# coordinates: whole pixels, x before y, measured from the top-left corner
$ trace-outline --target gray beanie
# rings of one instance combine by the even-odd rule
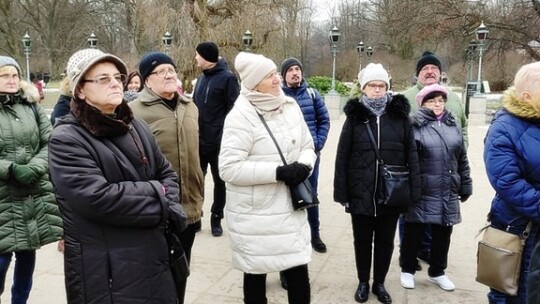
[[[5,66],[14,66],[17,70],[20,77],[22,78],[20,66],[18,64],[12,57],[6,56],[0,56],[0,68],[4,67]]]
[[[69,59],[67,65],[67,76],[70,81],[70,87],[71,91],[75,96],[75,90],[83,77],[90,68],[99,62],[110,62],[115,65],[121,74],[127,75],[128,68],[121,59],[111,54],[105,53],[97,49],[92,49],[88,48],[75,52]]]
[[[303,67],[301,63],[298,59],[293,57],[288,57],[290,58],[286,58],[281,64],[281,75],[284,80],[288,70],[291,66],[298,65],[303,72]]]

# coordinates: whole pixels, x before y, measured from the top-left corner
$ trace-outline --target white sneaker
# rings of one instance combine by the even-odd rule
[[[445,275],[440,275],[442,276],[434,277],[428,276],[428,281],[436,284],[441,288],[444,290],[449,291],[453,291],[455,288],[455,286],[453,282]]]
[[[407,289],[413,289],[415,288],[414,275],[410,273],[402,272],[401,273],[400,279],[401,285],[401,286]]]

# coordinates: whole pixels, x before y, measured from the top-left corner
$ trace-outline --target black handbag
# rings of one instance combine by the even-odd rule
[[[409,168],[401,165],[391,165],[385,164],[381,157],[372,131],[368,123],[366,122],[366,127],[374,150],[376,154],[378,175],[376,187],[374,196],[377,204],[382,206],[407,207],[411,205],[411,194],[409,176]]]
[[[306,179],[297,185],[293,186],[289,186],[291,194],[292,200],[293,210],[301,210],[316,206],[318,205],[319,201],[314,198],[312,186],[310,181],[306,177]],[[279,146],[276,140],[262,115],[258,113],[258,117],[259,116],[264,126],[268,132],[276,147],[279,154],[284,165],[288,165]]]
[[[179,295],[184,293],[184,288],[187,278],[190,274],[189,263],[187,257],[180,241],[178,237],[171,231],[167,225],[165,232],[166,241],[167,241],[170,268],[175,282],[175,286]]]

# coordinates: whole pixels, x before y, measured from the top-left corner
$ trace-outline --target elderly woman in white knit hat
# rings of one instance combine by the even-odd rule
[[[57,119],[49,146],[50,175],[55,187],[56,198],[61,210],[64,226],[65,251],[64,256],[67,303],[178,303],[178,297],[169,262],[169,253],[164,231],[167,221],[172,231],[178,235],[185,226],[186,217],[179,202],[178,178],[170,163],[161,152],[148,126],[142,119],[135,117],[123,97],[123,84],[126,78],[127,66],[119,58],[96,49],[86,49],[75,52],[68,61],[67,70],[73,96],[71,103],[71,113]]]
[[[387,93],[389,86],[389,75],[381,64],[370,63],[359,75],[359,79],[363,93],[360,97],[349,100],[343,110],[347,116],[340,137],[337,151],[334,184],[334,200],[345,207],[345,211],[351,215],[353,232],[356,267],[359,284],[354,296],[356,301],[362,303],[368,300],[370,288],[370,276],[372,260],[374,265],[372,291],[381,303],[392,303],[391,297],[384,285],[394,247],[394,237],[399,214],[406,211],[409,204],[419,199],[420,185],[418,157],[412,129],[412,123],[409,117],[410,107],[408,100],[402,95],[391,95]],[[402,202],[392,206],[380,204],[376,199],[381,188],[379,184],[380,178],[378,153],[384,164],[406,166],[410,169],[410,184],[411,194],[409,198],[404,197]]]
[[[11,289],[11,303],[26,303],[32,287],[32,280],[36,258],[36,249],[42,246],[60,239],[62,235],[62,221],[54,197],[48,174],[48,140],[52,130],[51,124],[41,106],[37,105],[40,99],[39,93],[36,87],[22,79],[21,69],[13,58],[0,55],[0,200],[0,295],[3,293],[6,275],[13,256],[15,256],[15,265],[13,273],[13,285]]]
[[[226,217],[233,255],[233,266],[244,273],[244,303],[267,303],[265,286],[267,273],[282,271],[288,282],[288,295],[289,303],[310,303],[310,286],[307,265],[311,260],[310,230],[305,210],[294,211],[291,201],[289,185],[297,185],[308,177],[316,158],[312,139],[300,109],[295,100],[284,95],[275,63],[262,55],[240,52],[235,59],[235,67],[241,77],[241,93],[225,121],[223,136],[219,158],[219,167],[220,175],[226,183],[227,193]],[[275,143],[262,121],[265,121],[276,140],[288,164],[283,164]]]

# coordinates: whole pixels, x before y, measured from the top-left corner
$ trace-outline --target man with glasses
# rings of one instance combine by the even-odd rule
[[[224,181],[219,176],[218,159],[225,117],[232,108],[240,90],[237,77],[229,68],[225,60],[219,56],[218,46],[212,42],[203,42],[197,45],[195,59],[198,67],[202,69],[202,73],[198,78],[193,94],[193,98],[199,110],[199,152],[202,171],[206,175],[208,165],[210,166],[214,184],[213,199],[211,210],[211,231],[213,236],[217,237],[223,234],[221,223],[226,200],[226,190]]]
[[[148,123],[163,153],[171,163],[173,168],[179,176],[179,184],[181,192],[181,203],[186,213],[188,227],[180,234],[180,240],[189,262],[196,232],[201,222],[204,187],[204,177],[200,167],[199,157],[198,118],[198,110],[194,103],[178,93],[176,65],[169,56],[161,52],[150,52],[143,56],[139,65],[139,70],[144,86],[143,90],[139,93],[138,98],[129,104],[133,112]],[[183,293],[179,295],[180,303],[183,303],[186,285],[183,281]]]
[[[418,107],[417,103],[415,102],[417,94],[426,86],[433,84],[439,84],[441,81],[442,65],[440,60],[433,52],[425,51],[417,62],[416,69],[417,83],[402,93],[408,99],[411,106],[411,114],[415,114]],[[453,114],[460,129],[463,136],[463,141],[466,150],[468,146],[468,133],[467,131],[468,123],[461,100],[457,94],[448,89],[447,101],[445,105],[446,109]],[[429,224],[425,231],[424,239],[422,243],[422,248],[418,254],[419,258],[427,262],[430,260],[431,232]],[[400,240],[403,236],[403,229],[404,221],[400,216],[399,226]],[[416,270],[422,270],[419,263]]]

